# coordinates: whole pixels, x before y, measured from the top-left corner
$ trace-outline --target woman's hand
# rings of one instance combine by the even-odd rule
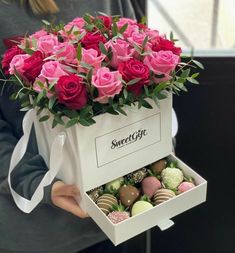
[[[85,218],[88,217],[87,213],[86,213],[80,208],[78,204],[74,198],[78,196],[80,194],[79,190],[76,186],[72,185],[67,185],[61,181],[57,181],[53,184],[51,192],[51,197],[52,203],[56,206],[65,210],[81,218]]]

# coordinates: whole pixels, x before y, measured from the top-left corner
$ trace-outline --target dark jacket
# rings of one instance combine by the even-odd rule
[[[90,218],[84,219],[80,219],[52,205],[50,199],[51,186],[45,187],[43,202],[29,214],[26,214],[20,211],[16,206],[9,191],[7,180],[10,159],[13,150],[22,133],[22,120],[24,113],[19,111],[19,105],[15,102],[9,101],[9,96],[14,88],[10,83],[7,83],[2,90],[3,82],[1,80],[0,91],[0,194],[0,252],[28,252],[32,253],[36,252],[51,253],[73,253],[105,239],[104,235],[97,226]],[[12,184],[14,189],[24,197],[30,198],[47,170],[47,167],[41,156],[37,152],[37,145],[35,140],[32,136],[26,155],[15,169],[12,175]],[[2,39],[17,35],[23,35],[40,29],[41,24],[40,21],[41,17],[36,17],[19,6],[19,1],[5,1],[0,0],[0,53],[2,54],[5,50],[2,43]],[[125,16],[133,17],[133,9],[130,1],[124,0],[92,0],[86,1],[66,0],[57,2],[61,11],[57,16],[57,21],[62,21],[67,22],[78,16],[82,16],[85,12],[100,11],[110,14],[121,14]],[[44,19],[50,20],[52,16],[44,17]]]

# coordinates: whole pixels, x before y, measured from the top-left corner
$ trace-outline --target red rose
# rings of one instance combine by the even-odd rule
[[[103,25],[108,29],[111,29],[112,22],[112,18],[109,16],[97,16],[97,19],[99,19],[103,21]]]
[[[160,36],[158,42],[155,43],[152,48],[153,51],[157,51],[157,52],[162,50],[165,51],[171,51],[176,55],[180,55],[182,51],[180,47],[176,47],[174,46],[174,42],[171,41],[163,38],[161,37]]]
[[[6,75],[10,74],[9,73],[10,61],[11,63],[12,58],[16,55],[21,54],[25,54],[25,52],[17,46],[12,46],[14,47],[9,48],[5,53],[3,56],[2,65],[3,70]]]
[[[104,36],[98,33],[95,33],[89,32],[83,37],[82,42],[82,43],[85,49],[88,49],[92,48],[96,50],[100,53],[99,44],[99,42],[106,43],[107,40],[106,39]]]
[[[127,61],[120,63],[118,69],[121,74],[122,74],[122,78],[127,82],[137,78],[141,78],[140,79],[137,83],[127,86],[127,88],[128,90],[133,92],[136,96],[140,95],[142,91],[142,87],[149,84],[149,68],[144,64],[140,61],[135,59],[131,59]]]
[[[39,75],[42,68],[43,62],[43,55],[40,51],[36,51],[28,58],[24,61],[23,74],[26,79],[30,82],[33,82],[38,75]]]
[[[72,75],[68,76],[61,76],[58,81],[55,87],[55,91],[56,91],[59,103],[66,105],[69,109],[72,109],[76,110],[80,109],[86,105],[87,103],[87,95],[86,88],[82,81],[82,78],[79,77],[75,75]]]

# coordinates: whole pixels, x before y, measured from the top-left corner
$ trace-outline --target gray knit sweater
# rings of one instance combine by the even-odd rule
[[[105,239],[105,236],[90,218],[84,219],[80,219],[64,211],[53,206],[50,200],[50,194],[51,186],[46,188],[44,194],[44,198],[41,204],[29,214],[22,213],[16,206],[10,194],[7,182],[8,168],[11,155],[15,145],[22,134],[21,126],[23,115],[19,110],[18,104],[8,100],[11,88],[6,87],[0,94],[0,252],[43,253],[74,253]],[[110,14],[121,14],[122,16],[133,17],[134,11],[131,2],[127,0],[61,0],[56,1],[61,11],[56,16],[36,17],[25,9],[19,6],[19,0],[0,0],[0,55],[4,52],[5,48],[3,46],[2,39],[18,35],[23,35],[27,32],[30,33],[39,29],[41,25],[41,19],[51,20],[53,17],[58,21],[68,22],[77,16],[81,16],[87,12],[101,11]],[[15,190],[26,198],[30,198],[41,179],[46,172],[47,168],[42,158],[37,153],[37,146],[34,138],[31,138],[27,153],[13,173],[13,178],[12,183]]]

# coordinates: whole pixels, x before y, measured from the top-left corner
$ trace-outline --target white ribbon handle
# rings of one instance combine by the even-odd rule
[[[39,203],[43,198],[44,193],[43,188],[46,186],[50,185],[53,180],[59,171],[60,166],[61,162],[64,143],[67,135],[63,132],[59,133],[55,139],[52,144],[50,158],[50,164],[48,172],[44,176],[42,180],[35,191],[30,201],[29,200],[21,196],[16,192],[12,189],[11,182],[11,173],[15,167],[20,161],[23,157],[26,152],[27,147],[29,140],[32,127],[34,121],[36,117],[36,113],[34,109],[30,109],[26,114],[23,120],[23,135],[15,147],[11,158],[8,179],[9,186],[14,200],[19,209],[26,213],[30,213]]]

